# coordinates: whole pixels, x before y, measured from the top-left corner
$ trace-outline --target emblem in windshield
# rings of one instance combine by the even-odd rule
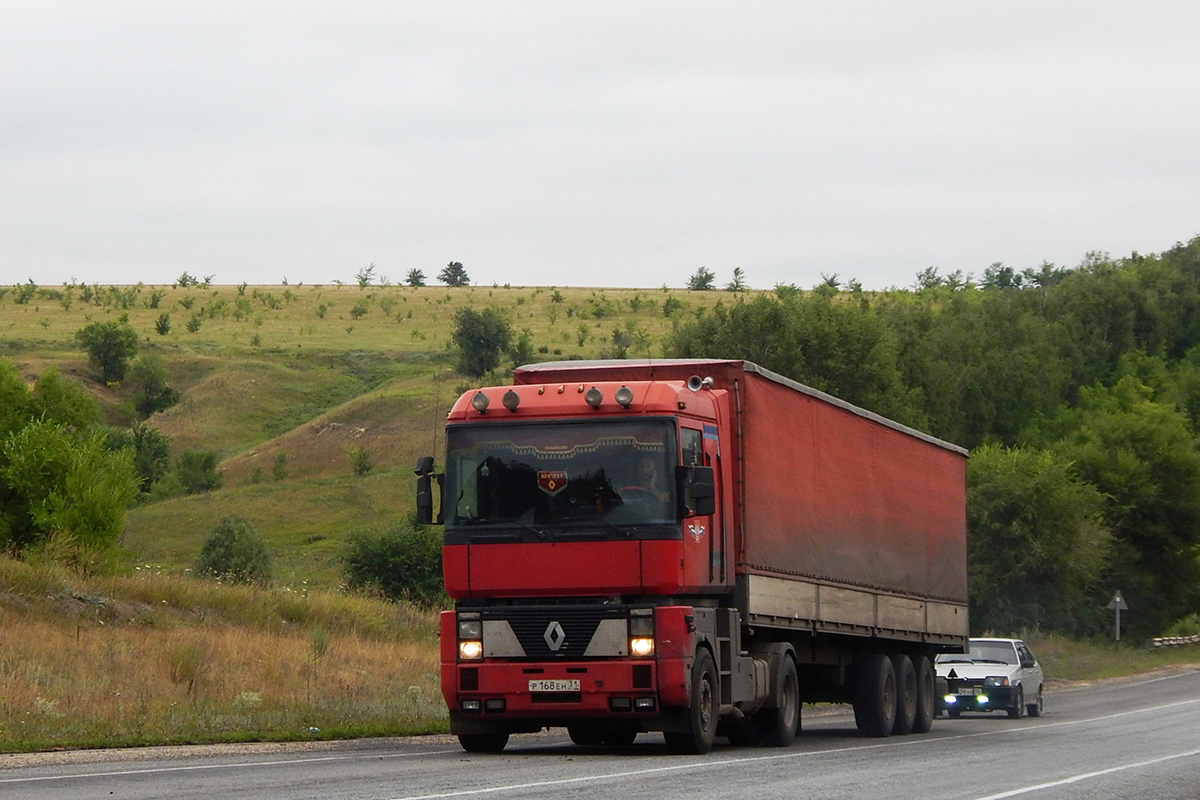
[[[562,491],[567,485],[568,482],[566,470],[538,470],[538,487],[544,492],[551,495],[555,495]]]

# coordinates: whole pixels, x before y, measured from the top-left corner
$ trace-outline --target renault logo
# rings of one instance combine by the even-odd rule
[[[564,630],[558,621],[554,621],[549,624],[544,633],[543,638],[551,651],[557,652],[561,648],[565,641],[566,635]]]

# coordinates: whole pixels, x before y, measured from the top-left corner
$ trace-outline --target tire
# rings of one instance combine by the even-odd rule
[[[857,669],[855,696],[853,706],[856,725],[861,735],[873,737],[886,737],[893,731],[897,706],[895,672],[890,658],[881,654],[871,654],[859,662]]]
[[[782,664],[775,677],[775,692],[779,705],[776,707],[760,709],[752,718],[752,723],[762,744],[772,747],[786,747],[792,744],[800,727],[800,700],[798,674],[795,663],[789,655],[783,655]]]
[[[932,727],[934,719],[937,715],[938,703],[936,677],[932,663],[927,656],[921,655],[914,662],[917,685],[917,696],[916,713],[912,732],[920,734],[927,733]]]
[[[1044,708],[1043,692],[1042,687],[1039,687],[1035,703],[1027,704],[1027,713],[1029,717],[1036,718],[1041,716]]]
[[[911,658],[903,653],[891,656],[896,684],[896,711],[892,734],[907,735],[913,731],[917,714],[918,698],[918,686],[915,669]]]
[[[1015,700],[1014,705],[1006,710],[1009,718],[1018,719],[1024,715],[1025,708],[1022,687],[1017,687],[1017,694]]]
[[[568,725],[567,729],[569,737],[573,743],[579,746],[598,746],[603,744],[603,738],[601,730],[593,724],[583,723],[584,724]]]
[[[719,683],[714,661],[708,650],[700,648],[693,663],[691,674],[690,706],[687,710],[688,731],[680,732],[668,731],[663,734],[669,751],[678,754],[704,754],[710,751],[715,737],[719,711]]]
[[[733,723],[728,725],[724,732],[728,739],[731,745],[738,747],[747,747],[757,744],[757,732],[752,722],[748,719]]]
[[[509,733],[491,733],[487,734],[459,734],[458,738],[461,746],[465,751],[472,753],[499,753],[506,747],[509,737]]]
[[[625,747],[633,744],[639,732],[639,728],[632,724],[614,723],[606,728],[602,733],[602,744],[609,746]]]
[[[627,746],[633,743],[639,731],[636,725],[629,723],[602,721],[593,721],[574,724],[567,726],[568,735],[573,743],[579,746]]]

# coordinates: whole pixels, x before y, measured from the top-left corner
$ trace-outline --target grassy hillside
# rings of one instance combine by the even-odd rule
[[[31,565],[0,556],[0,621],[5,643],[0,658],[0,753],[51,748],[252,740],[297,740],[444,731],[446,714],[437,683],[435,613],[364,597],[285,588],[266,589],[224,585],[140,569],[128,577],[90,579],[45,565]]]
[[[127,424],[134,418],[129,387],[100,385],[73,335],[90,322],[126,318],[139,337],[140,352],[158,355],[182,400],[149,422],[171,439],[173,450],[206,449],[218,452],[224,484],[217,492],[148,503],[131,510],[123,543],[137,562],[179,574],[193,563],[204,537],[224,514],[246,516],[268,540],[280,584],[334,587],[341,581],[336,555],[350,530],[389,523],[410,511],[413,493],[412,466],[419,455],[437,451],[446,410],[469,381],[455,374],[446,353],[456,311],[462,307],[503,309],[516,335],[527,334],[539,358],[595,357],[611,347],[614,330],[629,335],[629,355],[662,355],[662,342],[676,320],[714,302],[736,298],[727,292],[566,289],[517,287],[198,286],[34,286],[0,287],[0,357],[10,357],[29,380],[50,366],[90,388],[113,424]],[[349,457],[351,448],[366,448],[375,467],[368,476],[354,476]],[[170,327],[163,334],[157,326],[164,314]]]

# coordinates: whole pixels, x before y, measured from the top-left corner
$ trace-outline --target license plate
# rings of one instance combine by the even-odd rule
[[[958,690],[958,695],[962,695],[971,696],[977,695],[981,693],[981,689],[977,687],[960,687]]]
[[[535,680],[529,680],[528,687],[530,692],[576,692],[580,690],[580,682],[578,679],[568,680],[544,679],[539,679]]]

